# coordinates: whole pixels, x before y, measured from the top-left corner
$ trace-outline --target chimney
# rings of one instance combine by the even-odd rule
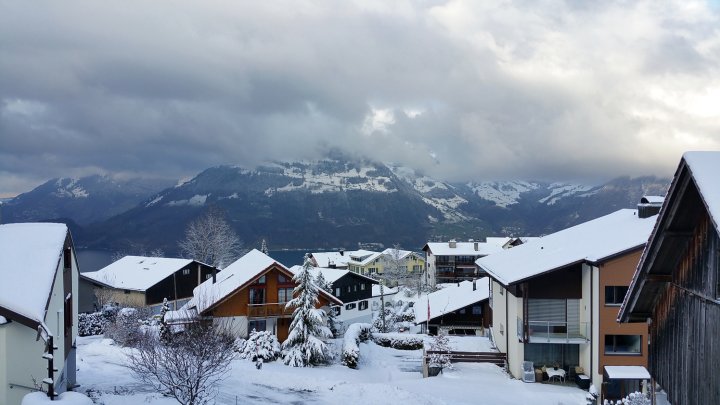
[[[214,284],[216,283],[216,279],[217,269],[214,265],[212,268],[212,283]]]
[[[476,286],[476,280],[473,280],[473,291],[476,291],[477,287]]]
[[[643,196],[638,206],[638,218],[647,218],[658,214],[662,206],[664,198],[659,196]]]
[[[455,239],[451,239],[449,242],[449,248],[456,248],[457,244]]]
[[[479,244],[478,242],[474,242],[473,247],[474,245],[474,250],[477,251],[479,250]]]
[[[344,249],[340,249],[339,252],[341,256],[344,256]]]

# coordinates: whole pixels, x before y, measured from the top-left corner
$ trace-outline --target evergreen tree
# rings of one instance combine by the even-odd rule
[[[323,271],[318,271],[315,280],[315,285],[324,290],[332,294],[332,284],[326,281],[322,272]]]
[[[266,241],[265,239],[262,239],[261,247],[261,251],[263,254],[268,255],[269,252]]]
[[[306,254],[302,269],[293,278],[297,285],[294,290],[294,298],[286,304],[286,308],[294,308],[290,331],[287,339],[283,344],[283,360],[285,364],[297,367],[305,367],[325,363],[332,358],[332,352],[322,339],[332,337],[332,333],[326,325],[326,312],[315,308],[319,291],[310,272],[312,265],[309,255]]]
[[[167,298],[164,298],[163,302],[159,316],[160,316],[160,326],[159,333],[160,341],[164,344],[169,344],[171,337],[171,332],[169,327],[165,319],[165,315],[170,309]]]

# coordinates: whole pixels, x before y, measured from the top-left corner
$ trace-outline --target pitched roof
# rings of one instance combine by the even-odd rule
[[[44,321],[46,308],[58,267],[62,258],[64,244],[69,231],[65,224],[45,223],[18,223],[0,225],[0,307],[40,323]]]
[[[476,264],[504,285],[509,285],[558,269],[580,262],[597,262],[606,260],[618,254],[642,247],[647,241],[657,217],[639,218],[635,209],[623,209],[607,215],[537,239],[513,248],[478,259]]]
[[[323,252],[319,252],[311,253],[311,255],[319,267],[324,267],[329,268],[331,263],[339,267],[347,267],[347,263],[351,260],[351,255],[355,255],[366,256],[377,252],[373,252],[362,250],[358,250],[356,251],[345,251],[341,254],[339,251]]]
[[[491,241],[491,243],[475,242],[455,242],[455,247],[450,247],[450,242],[428,242],[422,250],[429,250],[434,256],[483,256],[502,251],[503,249],[501,244]],[[477,243],[477,251],[475,248]]]
[[[473,304],[480,302],[489,298],[489,278],[484,277],[474,282],[470,281],[464,281],[457,284],[444,284],[443,288],[419,299],[413,306],[415,313],[415,319],[416,325],[428,321],[428,299],[430,307],[430,319],[436,318],[445,314],[450,313]],[[472,290],[475,282],[476,289]]]
[[[328,282],[333,283],[344,276],[348,274],[354,274],[354,275],[375,283],[378,283],[378,281],[366,276],[344,269],[334,269],[328,268],[314,267],[309,270],[315,279],[319,273],[322,273],[324,279]],[[292,273],[296,274],[303,266],[299,265],[295,265],[289,269]]]
[[[217,274],[215,284],[212,278],[208,279],[193,290],[193,297],[188,304],[188,308],[196,307],[199,314],[202,313],[224,300],[237,290],[243,287],[270,268],[274,267],[285,273],[290,277],[294,274],[285,266],[259,251],[255,249],[253,249]],[[320,293],[330,300],[343,303],[335,297],[321,290]]]
[[[150,257],[138,256],[126,256],[97,271],[81,273],[83,277],[102,283],[114,288],[126,290],[141,291],[145,291],[177,271],[194,262],[192,259]]]
[[[678,248],[686,243],[689,236],[673,231],[674,228],[686,229],[694,225],[694,215],[687,216],[689,211],[697,211],[696,203],[703,205],[716,232],[720,233],[720,184],[717,180],[717,173],[720,173],[720,151],[705,151],[703,152],[686,152],[681,159],[659,214],[659,218],[652,232],[648,245],[644,251],[633,277],[618,316],[618,321],[645,321],[649,315],[665,287],[665,279],[671,276],[672,268],[665,264],[676,262],[683,251]],[[697,194],[687,192],[694,184]],[[699,201],[695,200],[699,194]]]

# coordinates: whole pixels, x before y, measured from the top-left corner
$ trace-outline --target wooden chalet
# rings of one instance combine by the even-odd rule
[[[715,379],[720,358],[720,239],[720,152],[687,152],[682,158],[647,246],[643,253],[618,317],[618,321],[648,324],[650,334],[649,371],[656,382],[666,390],[669,402],[676,404],[720,404],[720,386]]]
[[[297,284],[293,280],[294,274],[287,268],[273,259],[257,250],[252,250],[219,273],[215,279],[209,279],[195,289],[193,299],[188,303],[187,308],[195,311],[202,317],[212,317],[217,322],[227,322],[237,336],[246,337],[254,329],[259,331],[264,330],[272,331],[281,342],[287,338],[293,310],[286,309],[286,305],[293,297],[293,291]],[[342,301],[320,289],[317,308],[324,307],[329,310],[330,305],[342,305]]]

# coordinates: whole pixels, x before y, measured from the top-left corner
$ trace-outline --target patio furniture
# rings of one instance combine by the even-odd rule
[[[566,373],[564,369],[560,368],[555,369],[553,368],[548,368],[547,367],[546,372],[548,374],[549,380],[550,381],[564,382]]]
[[[535,373],[534,369],[533,362],[529,361],[524,361],[523,364],[523,381],[526,382],[535,382]]]

